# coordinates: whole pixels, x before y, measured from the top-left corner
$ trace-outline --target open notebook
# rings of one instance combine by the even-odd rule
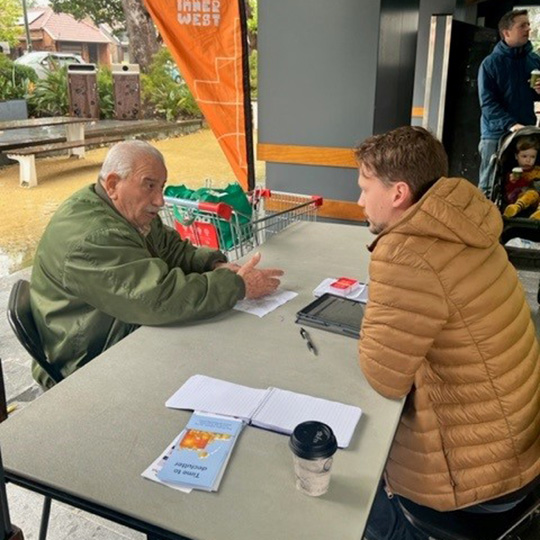
[[[361,408],[276,388],[257,389],[202,375],[194,375],[188,379],[180,389],[167,400],[166,406],[170,408],[185,409],[236,417],[256,426],[283,433],[290,434],[299,423],[311,420],[316,420],[331,426],[340,448],[347,448],[362,413]]]

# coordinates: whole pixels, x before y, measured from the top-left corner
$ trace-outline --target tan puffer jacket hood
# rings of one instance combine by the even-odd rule
[[[519,489],[540,474],[540,374],[539,349],[528,305],[516,272],[498,241],[503,227],[499,211],[473,185],[463,179],[442,178],[393,225],[380,234],[371,247],[373,251],[370,266],[370,297],[363,322],[360,343],[360,364],[367,379],[378,392],[390,398],[408,397],[387,465],[386,476],[391,490],[421,504],[444,511],[472,505]]]

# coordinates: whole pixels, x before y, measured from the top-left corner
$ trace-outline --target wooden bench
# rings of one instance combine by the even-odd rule
[[[8,158],[18,161],[20,166],[20,187],[34,187],[38,185],[35,163],[35,156],[55,151],[66,150],[72,150],[71,155],[76,155],[80,157],[84,156],[84,151],[85,147],[100,145],[104,145],[121,141],[126,139],[126,136],[115,135],[117,136],[101,137],[75,141],[58,142],[11,150],[6,153]]]

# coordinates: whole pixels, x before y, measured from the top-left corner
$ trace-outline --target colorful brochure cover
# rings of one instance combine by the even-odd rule
[[[210,491],[216,491],[237,438],[244,424],[241,420],[199,413],[193,413],[186,427],[166,462],[157,474],[159,480],[171,484],[175,484]]]

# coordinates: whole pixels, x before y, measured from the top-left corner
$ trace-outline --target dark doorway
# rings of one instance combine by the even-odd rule
[[[478,185],[479,158],[477,149],[480,138],[480,108],[478,94],[477,76],[480,65],[483,60],[492,50],[498,39],[498,34],[496,30],[477,26],[454,20],[452,24],[448,70],[443,131],[442,139],[449,157],[450,175],[464,177]]]

